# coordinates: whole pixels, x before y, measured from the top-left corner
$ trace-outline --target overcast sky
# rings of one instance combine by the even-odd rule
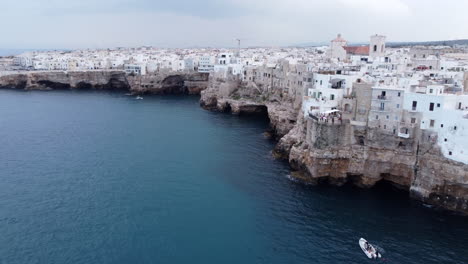
[[[468,0],[0,0],[0,48],[98,48],[122,46],[136,46],[149,45],[163,47],[220,46],[235,46],[235,38],[241,38],[243,46],[276,46],[329,41],[340,32],[346,40],[354,42],[367,41],[371,34],[379,33],[386,35],[388,41],[410,41],[439,40],[468,38]]]

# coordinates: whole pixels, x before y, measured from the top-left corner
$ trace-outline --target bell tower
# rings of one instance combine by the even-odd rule
[[[386,38],[385,36],[376,34],[376,35],[371,36],[370,39],[369,54],[371,58],[382,57],[386,56],[385,55],[386,47],[386,43],[385,45]]]

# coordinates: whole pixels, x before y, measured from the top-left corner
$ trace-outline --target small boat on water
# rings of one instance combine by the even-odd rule
[[[381,258],[382,256],[380,252],[376,249],[376,247],[367,242],[364,238],[360,238],[359,243],[359,244],[361,248],[368,258],[373,259]]]
[[[138,96],[134,99],[138,100],[142,100],[143,98],[144,97]]]

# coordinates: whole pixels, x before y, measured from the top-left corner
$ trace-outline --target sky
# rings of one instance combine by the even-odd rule
[[[236,39],[241,39],[242,46],[286,46],[307,43],[328,42],[339,33],[349,42],[361,42],[368,41],[370,35],[379,33],[387,36],[387,41],[412,41],[468,39],[468,0],[0,0],[0,48],[31,49],[64,49],[149,46],[164,47],[231,47],[236,45]]]

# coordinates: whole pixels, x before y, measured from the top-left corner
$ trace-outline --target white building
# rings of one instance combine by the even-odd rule
[[[146,67],[145,65],[137,64],[125,64],[124,67],[124,71],[128,74],[145,75],[146,75]]]
[[[404,106],[404,110],[408,113],[410,120],[409,122],[415,124],[421,129],[435,132],[437,136],[434,139],[441,148],[443,155],[448,158],[461,162],[468,163],[468,95],[443,94],[443,86],[439,85],[427,86],[426,93],[410,93],[405,95]]]
[[[344,47],[347,46],[347,41],[341,37],[341,34],[338,34],[336,38],[332,40],[330,44],[329,55],[331,59],[336,59],[340,61],[342,61],[346,59],[346,55],[347,55],[345,50]]]

